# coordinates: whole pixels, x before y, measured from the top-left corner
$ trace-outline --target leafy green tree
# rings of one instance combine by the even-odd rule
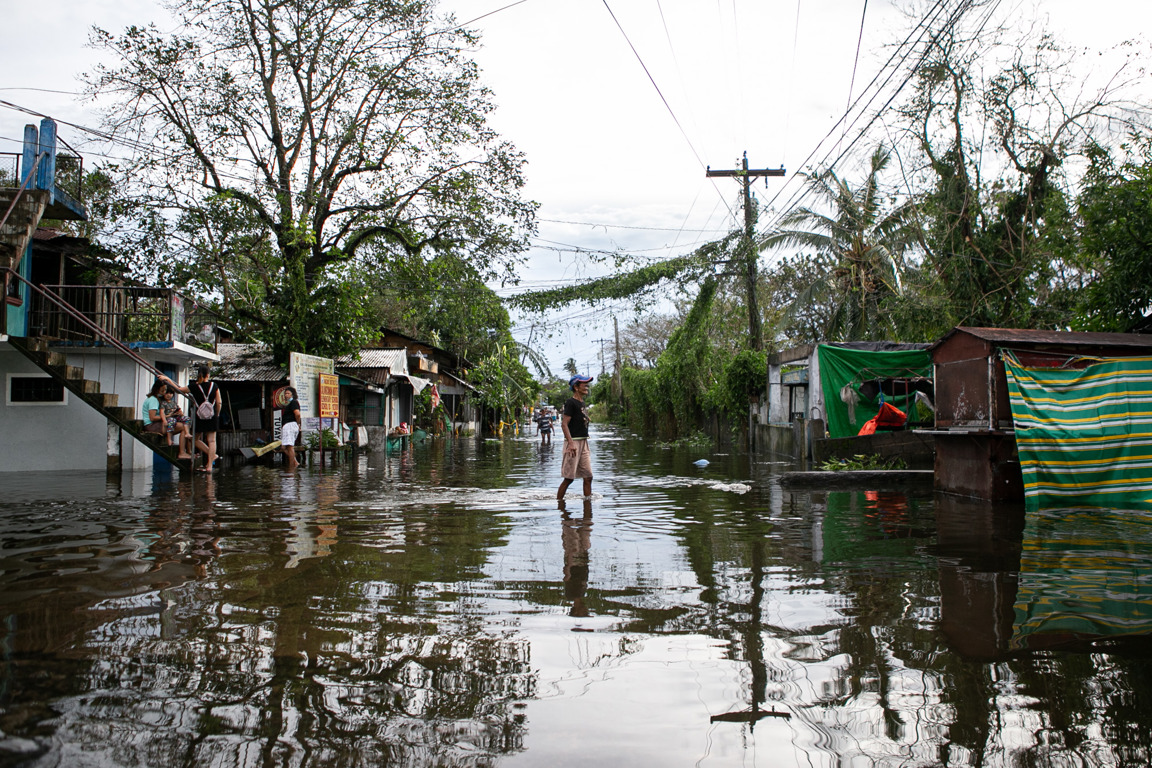
[[[871,156],[868,174],[861,185],[855,188],[830,169],[817,173],[805,174],[809,191],[826,209],[808,206],[798,207],[781,217],[775,230],[762,239],[761,248],[794,247],[810,251],[825,259],[826,268],[810,271],[813,281],[797,294],[788,314],[792,316],[815,303],[832,308],[821,331],[825,340],[893,339],[898,333],[885,309],[888,299],[902,292],[901,276],[905,252],[914,240],[916,209],[911,201],[895,204],[881,189],[881,175],[889,163],[890,151],[878,146]]]
[[[506,307],[473,264],[456,253],[443,252],[427,259],[402,255],[381,263],[381,268],[366,279],[376,325],[397,330],[415,338],[426,339],[469,360],[478,360],[494,353],[499,345],[516,344],[511,333],[512,324]]]
[[[134,199],[165,213],[165,221],[188,236],[183,247],[161,255],[219,293],[227,293],[228,313],[250,324],[252,337],[268,342],[280,358],[292,350],[333,355],[351,348],[371,320],[367,299],[349,278],[376,270],[384,256],[431,259],[443,253],[469,263],[484,279],[511,279],[533,227],[535,206],[520,199],[523,157],[486,124],[492,101],[466,51],[478,42],[472,33],[434,15],[431,2],[317,0],[307,4],[262,0],[191,0],[168,5],[180,23],[173,33],[133,26],[118,35],[96,30],[93,44],[117,59],[89,77],[94,95],[115,101],[108,110],[109,129],[118,135],[130,135],[145,149],[124,171]],[[135,266],[161,272],[156,261]]]
[[[554,378],[547,381],[542,385],[539,396],[539,401],[552,406],[558,409],[562,409],[564,404],[571,395],[571,391],[566,380]]]
[[[832,285],[834,260],[830,255],[800,253],[779,259],[771,270],[761,272],[759,293],[762,298],[761,306],[765,316],[764,323],[772,347],[780,349],[802,344],[818,343],[828,339],[828,329],[835,327],[836,305],[821,291]]]
[[[1081,223],[1081,249],[1092,261],[1095,271],[1082,296],[1079,324],[1085,330],[1146,333],[1152,330],[1152,227],[1152,140],[1145,136],[1135,148],[1139,157],[1117,164],[1109,153],[1099,146],[1092,146],[1088,152],[1090,163],[1078,200]]]
[[[510,345],[500,345],[489,355],[479,361],[469,372],[469,382],[479,390],[474,397],[484,411],[490,426],[502,421],[509,423],[515,421],[521,407],[534,404],[540,386],[531,376],[519,360],[516,348]]]
[[[711,407],[727,416],[732,424],[742,426],[747,416],[751,398],[760,396],[765,392],[767,385],[767,359],[764,354],[753,350],[742,350],[725,363],[719,376],[708,390],[706,401]]]
[[[700,428],[709,390],[723,368],[725,355],[712,343],[711,330],[719,284],[717,278],[708,278],[704,282],[691,309],[680,326],[673,333],[666,348],[654,368],[644,370],[626,367],[621,371],[622,413],[632,428],[640,432],[675,438],[695,433]]]
[[[1113,117],[1123,126],[1134,118],[1122,95],[1139,80],[1132,61],[1122,65],[1098,85],[1083,74],[1081,52],[1065,50],[1045,33],[1019,35],[1014,22],[997,27],[984,16],[961,23],[943,23],[935,30],[913,81],[913,96],[899,109],[911,145],[919,149],[921,162],[907,157],[911,175],[926,177],[927,189],[920,204],[923,217],[923,269],[916,287],[928,298],[923,315],[937,319],[936,334],[958,324],[1019,327],[1061,327],[1070,320],[1070,299],[1079,280],[1066,165],[1071,154],[1091,136],[1105,134]]]

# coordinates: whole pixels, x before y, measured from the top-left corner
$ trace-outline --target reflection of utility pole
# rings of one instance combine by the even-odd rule
[[[709,166],[706,170],[706,177],[736,177],[741,179],[743,187],[745,224],[745,240],[746,256],[745,273],[749,321],[749,336],[751,348],[758,351],[762,349],[762,338],[761,323],[756,295],[757,275],[757,253],[754,241],[754,219],[750,189],[750,178],[764,176],[785,176],[785,168],[748,170],[747,152],[743,153],[742,169],[713,171]]]
[[[764,569],[764,546],[762,541],[756,541],[753,545],[751,556],[751,590],[750,619],[745,636],[745,655],[751,669],[752,678],[750,708],[743,710],[710,716],[710,722],[747,722],[752,729],[758,720],[767,717],[790,719],[791,713],[784,711],[778,711],[773,707],[768,710],[761,709],[761,704],[765,702],[768,677],[767,667],[764,658],[763,640],[761,636]]]

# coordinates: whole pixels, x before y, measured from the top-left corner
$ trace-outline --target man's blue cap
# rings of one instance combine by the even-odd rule
[[[568,382],[570,389],[574,390],[577,384],[581,382],[593,382],[594,377],[578,374],[571,377]]]

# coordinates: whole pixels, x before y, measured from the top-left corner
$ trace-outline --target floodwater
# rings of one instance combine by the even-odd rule
[[[593,434],[594,498],[583,501],[576,483],[563,510],[556,501],[561,445],[543,449],[530,437],[434,443],[336,468],[279,469],[248,467],[187,479],[138,472],[110,485],[102,474],[0,476],[0,766],[755,766],[1146,766],[1152,759],[1152,518],[1140,512],[999,509],[921,493],[889,491],[787,492],[775,479],[784,468],[759,456],[668,449],[603,429]]]

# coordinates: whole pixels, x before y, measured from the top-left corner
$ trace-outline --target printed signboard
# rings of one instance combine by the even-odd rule
[[[321,373],[319,377],[319,416],[323,419],[339,419],[339,376],[331,374]]]
[[[334,374],[334,363],[332,359],[313,356],[292,352],[289,358],[289,378],[292,386],[296,389],[302,417],[318,417],[320,404],[319,374]]]

